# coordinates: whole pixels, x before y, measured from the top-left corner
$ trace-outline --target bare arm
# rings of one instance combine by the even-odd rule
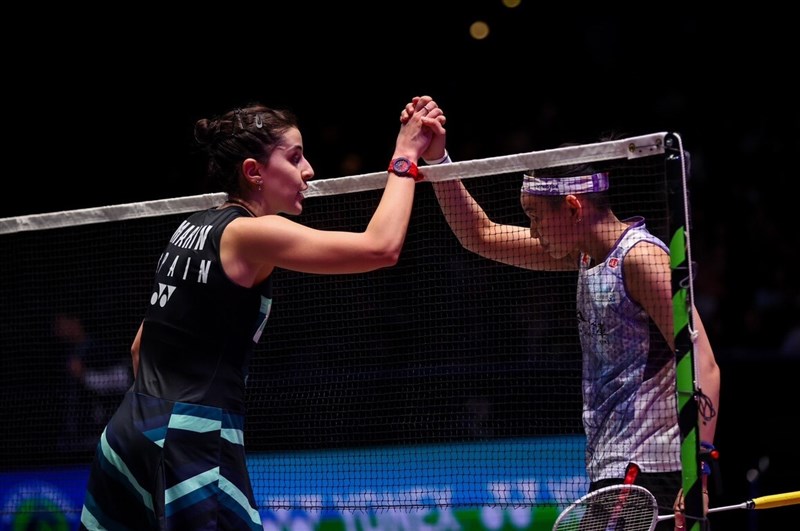
[[[306,273],[331,274],[362,273],[393,265],[397,262],[405,235],[408,219],[403,219],[403,209],[386,209],[383,223],[396,225],[389,227],[382,227],[376,224],[361,233],[340,231],[316,230],[275,214],[252,219],[242,218],[229,225],[224,236],[230,242],[236,241],[236,258],[225,261],[226,272],[240,284],[248,285],[246,278],[262,264]],[[398,187],[408,188],[412,190],[402,190],[402,194],[413,193],[413,181],[407,178],[405,183],[398,183]],[[245,275],[237,274],[237,268],[241,268]],[[391,187],[387,185],[387,191],[391,194]]]
[[[576,262],[571,259],[553,259],[542,248],[537,238],[533,238],[529,227],[499,224],[492,221],[471,195],[460,180],[431,183],[448,225],[464,248],[481,256],[502,263],[527,269],[540,270],[576,270]],[[435,135],[421,155],[427,161],[441,159],[447,154],[445,135]],[[405,123],[414,115],[417,97],[401,111],[400,122]]]
[[[641,304],[654,321],[673,350],[675,349],[672,300],[671,274],[668,254],[656,246],[644,243],[634,246],[625,262],[625,276],[626,288],[633,298]],[[698,407],[698,429],[701,441],[713,443],[716,429],[720,390],[720,372],[704,326],[697,310],[693,306],[692,310],[694,319],[693,350],[697,370],[696,379],[700,392]],[[705,489],[707,479],[704,475],[702,481]]]
[[[693,306],[695,333],[693,348],[698,373],[697,378],[699,389],[706,398],[700,397],[699,410],[700,415],[699,430],[701,441],[713,443],[715,435],[719,405],[721,378],[720,370],[704,326],[697,310]]]
[[[641,242],[633,247],[625,258],[623,271],[626,290],[634,301],[638,302],[652,319],[673,351],[675,347],[673,323],[672,288],[669,254],[656,245],[645,242]]]
[[[131,347],[132,367],[134,379],[137,377],[139,365],[139,359],[141,340],[142,333],[143,327],[143,322],[139,327],[136,334]]]
[[[695,332],[693,349],[698,372],[697,379],[700,392],[698,408],[698,429],[701,442],[713,444],[716,428],[719,403],[721,374],[702,321],[695,307],[693,307],[693,311]],[[675,522],[675,529],[685,529],[684,501],[681,489],[674,504]],[[701,484],[703,495],[704,513],[707,514],[709,502],[708,485],[708,475],[701,473]]]
[[[483,257],[509,265],[532,270],[575,270],[577,266],[574,258],[556,259],[549,255],[542,247],[538,238],[533,238],[529,227],[494,223],[459,180],[432,183],[438,201],[449,226],[463,247]]]

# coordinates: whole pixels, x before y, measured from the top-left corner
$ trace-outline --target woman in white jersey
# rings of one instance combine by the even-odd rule
[[[652,492],[665,512],[670,512],[681,487],[680,435],[677,416],[671,273],[668,247],[647,230],[644,218],[618,219],[608,204],[609,174],[585,164],[533,172],[524,178],[521,190],[521,205],[531,222],[529,228],[493,223],[459,180],[431,183],[449,225],[464,248],[491,260],[527,269],[557,271],[574,270],[578,273],[577,320],[583,355],[583,421],[586,438],[586,464],[591,490],[622,482],[641,485]],[[719,370],[703,326],[695,311],[696,340],[693,348],[698,361],[699,382],[706,408],[701,409],[699,433],[704,445],[711,445],[715,432],[720,380]],[[450,162],[442,140],[434,140],[422,156],[430,164]],[[415,113],[409,104],[400,116],[403,122]],[[665,521],[656,529],[672,529],[673,522]],[[702,485],[705,493],[707,477],[703,474]]]

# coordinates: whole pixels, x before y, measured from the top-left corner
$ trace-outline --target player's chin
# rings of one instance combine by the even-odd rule
[[[287,210],[287,214],[292,215],[298,215],[302,213],[303,209],[303,207],[302,200],[297,200],[293,206],[289,209]]]

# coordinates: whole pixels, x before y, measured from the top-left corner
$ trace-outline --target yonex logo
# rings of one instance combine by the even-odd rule
[[[155,305],[157,303],[162,307],[164,307],[173,293],[177,287],[159,283],[159,290],[151,295],[151,305]]]

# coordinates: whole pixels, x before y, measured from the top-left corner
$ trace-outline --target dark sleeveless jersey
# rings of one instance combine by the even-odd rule
[[[249,290],[235,284],[224,274],[219,260],[220,238],[226,226],[234,219],[249,214],[241,207],[231,207],[194,213],[179,225],[158,261],[155,282],[144,319],[140,350],[140,363],[136,380],[103,432],[93,461],[81,516],[81,529],[156,529],[160,531],[182,529],[263,529],[247,469],[244,445],[244,393],[250,358],[268,318],[271,302],[271,279]]]
[[[136,392],[168,400],[206,405],[242,413],[249,360],[268,318],[272,299],[271,277],[253,288],[245,288],[236,284],[227,277],[220,262],[220,239],[225,227],[236,218],[249,215],[245,209],[235,206],[222,209],[213,208],[193,214],[180,224],[159,259],[153,289],[144,319],[140,350],[140,365],[134,387]]]

